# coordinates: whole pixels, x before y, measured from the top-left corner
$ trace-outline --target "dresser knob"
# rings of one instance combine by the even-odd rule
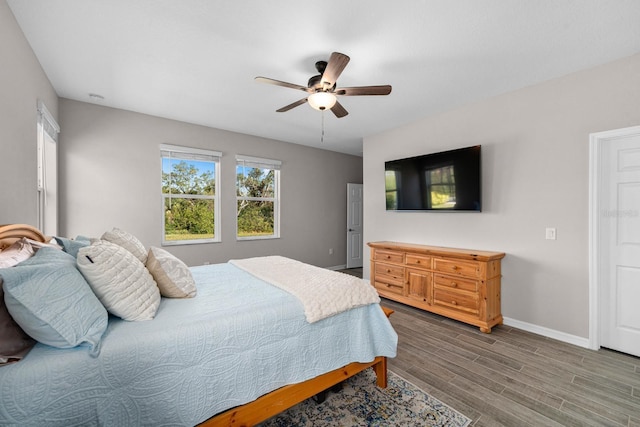
[[[452,270],[455,270],[453,271],[458,270],[458,267],[454,265],[453,267],[452,265]]]
[[[451,285],[451,286],[455,288],[456,286],[457,288],[457,283],[456,282],[452,282]]]
[[[453,305],[457,305],[457,302],[456,301],[452,301],[451,304]]]

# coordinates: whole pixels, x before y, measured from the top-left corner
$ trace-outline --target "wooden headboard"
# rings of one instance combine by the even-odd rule
[[[6,225],[0,225],[0,250],[1,250],[24,237],[40,242],[47,242],[48,239],[36,228],[30,225],[24,224],[8,224]]]

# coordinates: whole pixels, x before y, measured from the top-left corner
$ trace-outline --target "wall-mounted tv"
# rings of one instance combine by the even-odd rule
[[[385,162],[385,177],[386,209],[398,211],[481,211],[481,145]]]

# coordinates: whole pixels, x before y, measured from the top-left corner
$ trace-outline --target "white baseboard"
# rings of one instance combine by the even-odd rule
[[[505,325],[510,326],[529,332],[575,345],[585,348],[590,348],[589,339],[569,334],[559,331],[537,325],[524,322],[514,319],[504,317],[503,322]]]
[[[332,270],[342,270],[347,268],[346,265],[346,264],[342,265],[328,267],[324,267],[327,269]]]
[[[506,317],[504,317],[502,322],[506,325],[549,338],[554,339],[577,346],[589,349],[591,348],[589,339],[569,334],[559,331],[533,324]],[[363,279],[368,283],[370,284],[370,279]],[[338,269],[342,269],[345,267],[340,267]]]

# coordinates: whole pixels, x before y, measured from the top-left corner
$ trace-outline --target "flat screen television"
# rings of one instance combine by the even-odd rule
[[[447,151],[385,162],[385,178],[386,210],[398,211],[481,211],[481,145]]]

